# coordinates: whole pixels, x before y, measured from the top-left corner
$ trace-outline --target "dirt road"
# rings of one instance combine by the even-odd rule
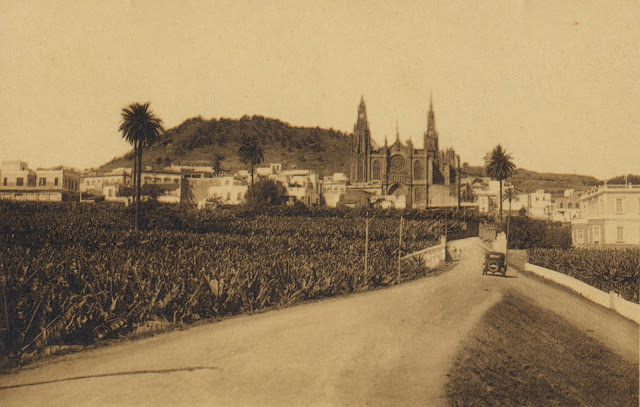
[[[378,291],[303,305],[288,309],[232,319],[135,341],[61,357],[0,378],[0,406],[134,405],[138,406],[211,405],[239,406],[326,405],[445,405],[446,375],[459,345],[486,311],[501,298],[505,289],[516,289],[584,328],[623,356],[637,361],[638,345],[637,326],[543,282],[510,273],[514,278],[482,277],[480,269],[484,251],[471,239],[457,243],[462,247],[462,259],[456,267],[441,275]],[[606,324],[605,329],[593,326],[594,319]]]

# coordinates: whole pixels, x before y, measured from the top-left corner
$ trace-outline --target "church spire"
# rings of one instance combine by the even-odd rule
[[[436,133],[435,126],[435,115],[433,110],[433,106],[432,93],[430,95],[430,104],[428,113],[427,124],[427,132],[429,135],[433,135]]]
[[[399,133],[398,120],[396,117],[396,142],[397,142],[401,141],[399,139]]]
[[[438,134],[436,130],[435,119],[435,114],[433,108],[433,98],[431,92],[430,97],[429,110],[427,116],[427,130],[424,135],[424,147],[427,152],[431,154],[435,154],[439,151],[438,138]]]

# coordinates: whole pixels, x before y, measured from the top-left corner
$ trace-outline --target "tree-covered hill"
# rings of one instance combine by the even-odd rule
[[[600,181],[596,178],[592,176],[573,174],[551,173],[542,173],[521,168],[517,168],[515,175],[505,180],[512,184],[520,191],[527,193],[542,189],[555,195],[562,195],[563,191],[567,189],[574,189],[579,192],[588,189],[593,186],[598,185]],[[482,166],[464,166],[463,173],[472,176],[487,176]]]
[[[144,164],[158,168],[171,164],[213,166],[217,157],[224,157],[219,166],[224,170],[232,172],[248,168],[240,163],[237,152],[241,141],[244,136],[256,137],[264,150],[264,166],[273,163],[282,163],[285,168],[298,168],[314,170],[324,176],[339,172],[347,174],[349,169],[351,135],[337,130],[294,126],[279,120],[255,115],[234,119],[224,118],[207,120],[200,117],[188,119],[178,126],[167,130],[165,135],[154,145],[145,150],[143,157]],[[591,176],[572,174],[542,173],[518,168],[516,174],[507,180],[516,186],[518,190],[525,192],[533,192],[540,189],[556,194],[561,194],[566,189],[575,189],[581,191],[598,184],[599,180]],[[132,166],[133,151],[122,157],[116,158],[102,166],[101,170]],[[484,169],[480,166],[470,166],[465,163],[463,173],[470,176],[485,176]]]
[[[222,170],[235,171],[246,168],[239,160],[237,153],[241,140],[245,136],[256,137],[264,150],[264,166],[273,163],[282,163],[284,167],[311,169],[322,175],[330,175],[336,172],[348,173],[350,144],[350,136],[344,132],[328,129],[301,127],[292,126],[279,120],[254,115],[235,119],[224,118],[207,120],[200,117],[191,118],[174,128],[168,129],[163,137],[156,143],[144,151],[143,157],[144,165],[159,167],[172,164],[212,166],[217,156],[225,157],[220,163]],[[122,157],[116,158],[102,166],[101,170],[132,166],[133,151]]]

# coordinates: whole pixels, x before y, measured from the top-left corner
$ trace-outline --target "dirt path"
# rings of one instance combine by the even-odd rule
[[[472,240],[458,242],[462,248],[462,260],[455,268],[437,277],[427,278],[389,289],[319,302],[253,316],[241,317],[142,340],[61,357],[0,378],[0,406],[21,405],[140,405],[144,406],[177,405],[273,406],[290,405],[445,405],[446,376],[459,345],[488,309],[502,298],[504,290],[520,287],[537,301],[558,308],[553,291],[547,291],[545,283],[518,275],[509,279],[483,277],[480,270],[483,250]],[[619,341],[618,352],[637,355],[637,331],[618,319],[611,328],[621,328],[635,345],[631,346],[625,340]],[[593,312],[587,304],[581,303],[582,310],[566,311],[586,326],[592,323],[580,315]],[[569,308],[574,307],[573,300],[566,300]],[[560,289],[559,296],[571,296]]]

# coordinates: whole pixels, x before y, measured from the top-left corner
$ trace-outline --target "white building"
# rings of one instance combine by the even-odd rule
[[[580,198],[573,188],[564,191],[563,197],[552,198],[552,221],[569,222],[580,217]]]
[[[324,204],[329,207],[336,207],[340,201],[345,195],[347,189],[348,179],[344,173],[335,173],[331,176],[324,177],[322,181],[322,195],[324,199]]]
[[[320,178],[318,174],[311,170],[297,169],[283,170],[281,164],[272,164],[268,167],[259,167],[255,169],[254,178],[254,182],[264,179],[268,179],[281,183],[285,188],[289,204],[298,201],[310,206],[320,204],[321,191]],[[237,172],[237,176],[244,180],[248,184],[252,176],[247,170]]]
[[[80,192],[88,194],[102,196],[108,201],[128,203],[129,198],[119,195],[123,187],[132,187],[132,170],[129,168],[120,168],[106,172],[89,172],[84,175],[80,187]],[[174,203],[180,202],[180,197],[182,173],[172,168],[168,168],[163,170],[154,170],[150,167],[145,167],[141,174],[141,184],[143,187],[147,184],[157,185],[158,189],[161,193],[157,198],[159,202]]]
[[[527,212],[528,216],[533,218],[544,219],[549,219],[552,214],[552,204],[551,193],[548,193],[543,190],[538,190],[535,192],[528,194],[528,205]]]
[[[212,178],[209,188],[207,202],[213,202],[228,205],[237,205],[245,202],[247,192],[248,188],[247,184],[240,179],[237,179],[229,175],[218,177]],[[199,207],[201,207],[205,204],[198,202]]]
[[[633,245],[640,245],[640,185],[604,185],[585,192],[580,199],[581,217],[572,221],[572,236],[574,246]]]
[[[51,168],[39,168],[35,171],[29,168],[27,163],[23,161],[3,161],[0,166],[0,178],[2,182],[0,186],[0,199],[27,201],[49,201],[53,202],[70,201],[79,201],[80,174],[77,170],[62,166]]]

